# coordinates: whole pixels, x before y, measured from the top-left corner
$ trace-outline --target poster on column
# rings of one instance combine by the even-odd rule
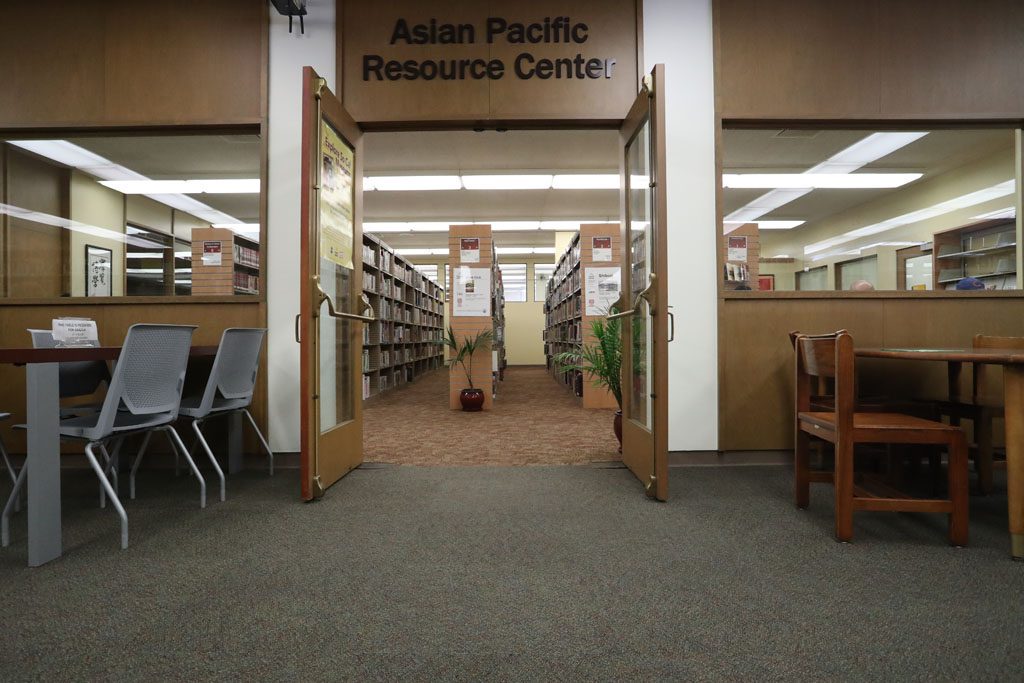
[[[612,238],[608,236],[600,237],[592,237],[592,260],[596,262],[608,262],[612,261]]]
[[[353,253],[354,155],[352,150],[326,121],[321,121],[322,130],[320,156],[319,231],[320,257],[346,269],[353,269]]]
[[[481,316],[491,316],[491,297],[490,268],[455,267],[453,271],[453,287],[454,291],[453,304],[453,315],[458,317]]]
[[[606,315],[611,307],[619,297],[621,284],[619,267],[587,267],[585,273],[586,315],[591,316],[599,316]]]

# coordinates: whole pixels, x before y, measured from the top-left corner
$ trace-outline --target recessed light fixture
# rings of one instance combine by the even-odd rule
[[[400,176],[380,176],[364,177],[363,190],[389,191],[431,191],[458,190],[462,189],[462,184],[458,175],[404,175]]]
[[[737,227],[747,224],[752,223],[756,224],[760,230],[788,230],[802,225],[807,221],[799,220],[756,220],[754,221],[723,221],[727,232],[729,232]]]
[[[856,239],[930,219],[945,214],[1013,194],[1016,190],[1016,180],[1009,180],[1002,183],[957,197],[934,205],[844,233],[836,237],[808,245],[804,249],[804,254],[815,254]]]
[[[122,193],[131,195],[170,194],[252,194],[260,192],[260,179],[205,179],[203,180],[105,180],[99,181],[101,185]]]
[[[444,255],[448,255],[449,252],[447,248],[398,248],[394,250],[400,255],[409,256]]]
[[[923,173],[804,173],[770,174],[748,173],[750,174],[723,174],[723,188],[789,189],[884,189],[900,187],[922,177]]]
[[[1001,209],[971,217],[971,220],[980,220],[1003,219],[1012,219],[1016,217],[1016,211],[1015,207],[1006,207],[1008,208]]]
[[[554,189],[619,189],[620,177],[618,174],[554,174],[551,186]]]
[[[551,189],[553,176],[549,174],[492,174],[490,175],[462,175],[462,184],[468,190],[542,190]]]

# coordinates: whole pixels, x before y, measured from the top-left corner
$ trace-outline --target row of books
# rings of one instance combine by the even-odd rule
[[[254,292],[258,292],[259,281],[258,276],[253,274],[241,272],[235,272],[233,275],[234,287],[238,289]]]
[[[362,259],[363,263],[376,267],[377,263],[376,253],[372,246],[364,244],[362,248]]]
[[[259,268],[259,251],[255,249],[235,244],[233,248],[234,252],[234,263]]]

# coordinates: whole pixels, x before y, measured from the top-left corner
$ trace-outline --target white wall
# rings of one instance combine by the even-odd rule
[[[716,450],[718,446],[718,383],[716,234],[715,221],[715,126],[711,0],[645,0],[643,6],[644,40],[644,62],[647,72],[658,62],[666,65],[666,136],[668,219],[669,302],[675,315],[676,339],[669,345],[669,450]]]
[[[299,282],[300,161],[302,66],[312,66],[335,92],[335,0],[309,0],[304,35],[299,33],[296,20],[293,33],[288,34],[288,19],[271,9],[269,69],[269,137],[267,241],[268,283],[268,355],[269,427],[271,448],[282,451],[298,452],[300,443],[299,349],[294,340],[294,317],[299,311]]]

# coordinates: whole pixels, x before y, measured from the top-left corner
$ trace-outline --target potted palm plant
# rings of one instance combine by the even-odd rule
[[[607,388],[613,395],[619,408],[615,415],[613,427],[621,449],[622,437],[621,427],[622,415],[621,370],[622,356],[621,319],[599,318],[591,321],[591,332],[594,342],[582,345],[576,349],[557,354],[553,359],[561,371],[573,370],[580,373],[588,374],[592,382],[598,386]],[[617,312],[613,307],[608,314]]]
[[[449,325],[444,342],[445,346],[449,348],[453,355],[448,362],[452,363],[461,365],[469,386],[460,391],[460,401],[463,411],[470,412],[481,411],[484,401],[484,394],[483,390],[474,386],[472,373],[473,365],[473,356],[478,351],[485,350],[490,347],[492,336],[492,330],[484,330],[471,337],[465,335],[460,342],[456,337],[453,328]]]

